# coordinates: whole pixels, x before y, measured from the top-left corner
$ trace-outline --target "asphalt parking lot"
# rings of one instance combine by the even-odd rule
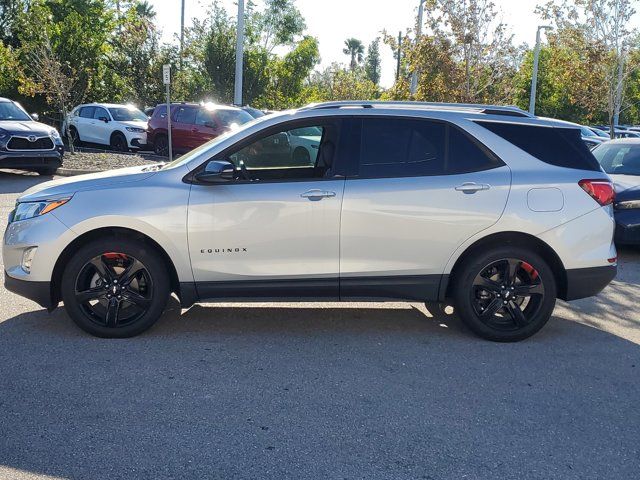
[[[431,316],[420,304],[355,304],[201,305],[183,314],[174,301],[154,329],[138,338],[108,341],[87,336],[73,325],[61,308],[50,314],[33,303],[0,288],[0,478],[155,479],[290,479],[551,479],[637,479],[640,466],[640,251],[622,250],[619,277],[600,296],[568,304],[560,302],[549,325],[537,336],[519,344],[495,344],[477,339],[464,330],[454,316]],[[0,171],[0,225],[2,230],[17,195],[44,178]]]

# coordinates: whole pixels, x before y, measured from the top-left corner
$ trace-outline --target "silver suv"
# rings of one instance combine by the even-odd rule
[[[146,330],[159,318],[172,291],[186,308],[199,301],[386,301],[452,302],[462,321],[476,334],[495,341],[517,341],[535,334],[550,318],[557,298],[571,300],[597,294],[616,276],[617,254],[613,243],[612,184],[581,139],[579,130],[556,121],[537,119],[516,108],[474,105],[356,102],[336,102],[310,106],[257,119],[219,137],[171,163],[124,169],[44,183],[27,191],[19,198],[4,237],[5,286],[51,310],[62,300],[71,318],[85,331],[101,337],[130,337]]]

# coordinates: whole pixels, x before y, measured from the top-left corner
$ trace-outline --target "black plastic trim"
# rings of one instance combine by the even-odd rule
[[[567,280],[567,292],[563,300],[569,301],[594,296],[601,292],[615,277],[617,273],[617,265],[566,270]]]
[[[442,275],[417,275],[413,276],[387,276],[365,277],[349,277],[340,279],[340,300],[353,299],[390,299],[424,301],[433,301],[438,299],[441,279]]]
[[[51,310],[58,304],[54,305],[51,295],[51,283],[47,281],[28,281],[14,278],[9,276],[5,270],[4,275],[4,285],[7,290],[31,300],[35,302],[44,308]]]

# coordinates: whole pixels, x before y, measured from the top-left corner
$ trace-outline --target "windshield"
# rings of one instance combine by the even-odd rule
[[[581,128],[580,126],[581,134],[584,137],[599,137],[593,131],[586,127],[582,126]]]
[[[605,143],[595,148],[592,152],[606,173],[610,174],[631,175],[640,175],[640,144],[609,144]]]
[[[26,112],[16,104],[12,102],[0,102],[0,121],[30,121],[32,120]]]
[[[220,123],[224,126],[228,127],[234,124],[238,126],[254,120],[254,118],[246,112],[241,110],[225,110],[221,109],[216,111],[216,115]]]
[[[164,165],[162,169],[167,169],[184,165],[203,152],[209,150],[230,137],[239,133],[240,133],[258,123],[264,121],[266,117],[261,117],[253,120],[249,115],[250,120],[237,128],[232,128],[224,133],[216,137],[215,138],[178,158]]]
[[[148,121],[148,117],[143,112],[136,108],[132,107],[115,107],[113,108],[108,108],[111,115],[115,121]]]

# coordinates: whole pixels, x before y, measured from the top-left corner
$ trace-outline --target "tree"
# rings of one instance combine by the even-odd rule
[[[265,0],[265,8],[263,12],[257,12],[253,15],[252,24],[255,32],[259,38],[259,42],[264,49],[270,54],[276,46],[290,46],[294,44],[296,39],[302,34],[306,27],[304,19],[292,0]]]
[[[345,48],[343,49],[343,53],[350,56],[350,70],[354,71],[363,60],[364,50],[364,46],[361,41],[355,38],[350,38],[344,41]]]
[[[630,54],[638,35],[638,31],[629,25],[635,11],[630,0],[576,0],[572,2],[553,0],[538,9],[543,18],[554,21],[559,31],[574,29],[582,32],[589,44],[603,50],[605,54],[594,73],[602,77],[606,86],[605,106],[612,135],[614,126],[618,121],[624,102],[625,85],[630,75],[638,68],[637,57]]]
[[[352,70],[346,70],[339,64],[334,63],[322,71],[314,73],[311,78],[305,92],[305,100],[303,103],[327,101],[352,100],[368,100],[378,98],[380,94],[378,87],[372,81],[368,79],[362,69]]]
[[[0,41],[11,47],[18,47],[17,28],[17,22],[20,15],[24,12],[27,7],[27,0],[0,0]]]
[[[369,80],[376,85],[378,85],[380,81],[381,73],[381,61],[379,47],[380,39],[376,38],[373,42],[371,42],[368,48],[367,55],[365,59],[365,69],[366,75]]]

